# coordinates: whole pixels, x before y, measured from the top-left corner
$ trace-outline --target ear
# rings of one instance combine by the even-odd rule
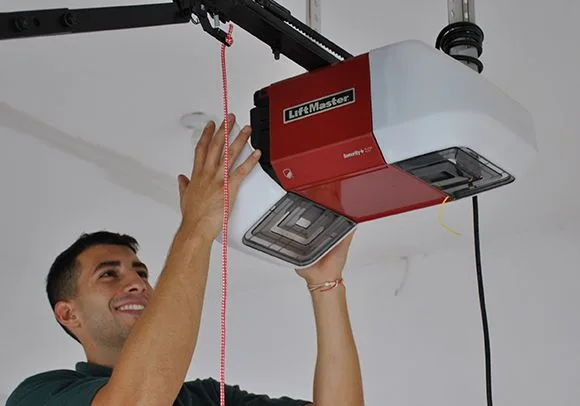
[[[73,331],[81,325],[80,318],[79,318],[75,307],[72,302],[63,300],[56,303],[54,311],[55,316],[58,322],[70,330]]]

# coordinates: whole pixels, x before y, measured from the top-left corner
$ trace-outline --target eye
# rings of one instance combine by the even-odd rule
[[[107,270],[109,271],[106,271],[101,274],[101,278],[104,277],[112,277],[116,276],[116,271],[112,270]]]
[[[138,274],[144,279],[148,279],[148,272],[144,271],[140,271]]]

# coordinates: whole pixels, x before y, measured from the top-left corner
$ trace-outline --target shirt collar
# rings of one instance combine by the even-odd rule
[[[75,366],[75,370],[80,373],[89,376],[110,377],[112,373],[112,369],[108,367],[86,362],[78,362]]]

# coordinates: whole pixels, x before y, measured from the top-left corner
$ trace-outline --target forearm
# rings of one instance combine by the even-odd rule
[[[164,269],[160,276],[155,293],[142,316],[137,322],[124,346],[109,383],[103,396],[112,404],[135,405],[171,405],[179,392],[190,364],[197,341],[208,272],[211,243],[196,237],[195,230],[182,226],[176,234],[169,252]]]
[[[318,352],[315,371],[313,400],[316,406],[360,406],[364,405],[361,371],[357,351],[349,318],[346,297],[346,290],[343,284],[324,292],[312,292],[312,300],[316,323]]]

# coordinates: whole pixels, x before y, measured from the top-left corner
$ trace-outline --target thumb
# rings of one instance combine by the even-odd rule
[[[185,175],[180,174],[177,179],[178,181],[178,185],[180,197],[183,197],[183,195],[189,183],[189,181]]]

